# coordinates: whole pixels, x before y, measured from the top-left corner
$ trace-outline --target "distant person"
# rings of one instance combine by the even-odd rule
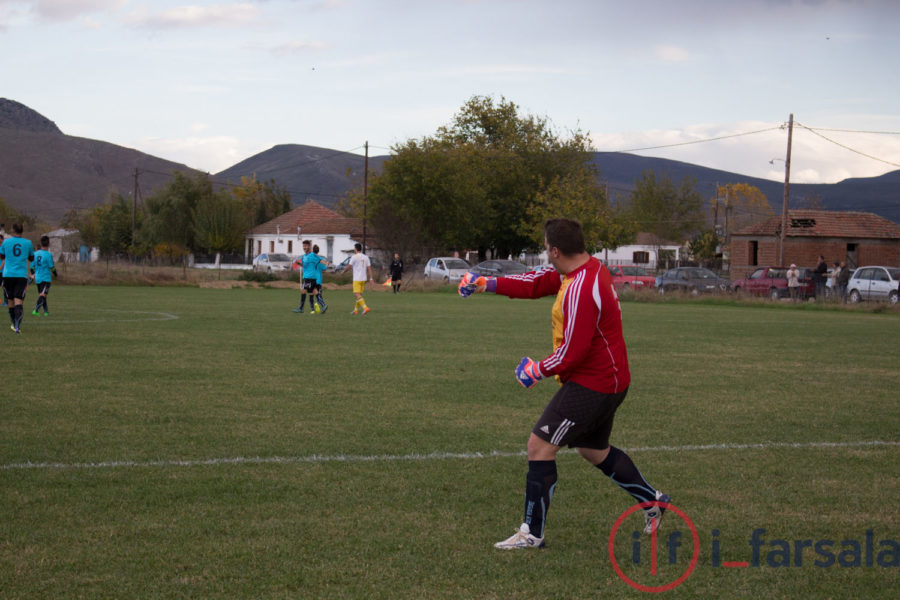
[[[13,234],[5,239],[0,247],[0,258],[3,262],[2,270],[3,284],[8,300],[8,307],[11,323],[11,328],[16,334],[20,333],[23,314],[23,305],[27,288],[29,263],[34,259],[34,251],[32,241],[22,237],[23,229],[22,224],[16,223],[12,226]]]
[[[840,302],[845,303],[846,301],[847,286],[851,275],[850,270],[847,266],[845,261],[840,262],[840,274],[838,278],[837,285],[838,298],[840,299]]]
[[[365,285],[368,280],[374,283],[370,259],[362,251],[362,245],[359,243],[355,243],[354,248],[355,252],[348,264],[342,272],[343,273],[352,268],[353,276],[353,290],[356,300],[352,314],[357,315],[361,310],[364,315],[369,313],[370,309],[367,305],[362,295],[365,289]],[[368,279],[365,278],[368,273]]]
[[[301,258],[302,272],[302,282],[301,301],[299,307],[293,311],[299,313],[303,313],[307,295],[310,295],[310,309],[311,313],[316,313],[320,312],[320,307],[315,300],[317,293],[316,285],[317,269],[318,262],[322,259],[316,255],[312,254],[311,244],[311,240],[303,240],[302,245],[304,254]]]
[[[37,316],[43,310],[43,316],[49,316],[49,308],[47,302],[47,297],[51,284],[52,278],[57,276],[55,266],[51,252],[49,250],[49,237],[45,235],[40,238],[41,249],[34,253],[34,259],[31,266],[31,270],[38,289],[39,296],[31,315]]]
[[[403,262],[398,253],[395,252],[393,261],[391,263],[389,268],[393,293],[398,293],[402,282],[402,275],[404,268]]]
[[[812,272],[812,278],[814,285],[814,294],[817,302],[824,301],[826,292],[827,264],[823,255],[819,255],[818,263]]]
[[[828,277],[827,286],[830,296],[836,300],[838,297],[838,281],[840,274],[840,263],[836,261],[832,265],[831,273]]]
[[[4,289],[3,284],[2,269],[0,269],[0,289],[2,289],[2,303],[0,303],[0,307],[8,307],[8,301],[5,288]],[[5,233],[0,233],[0,245],[2,245],[5,237]],[[2,225],[0,225],[0,230],[2,230]]]
[[[317,266],[316,279],[316,298],[322,314],[327,310],[327,305],[324,301],[323,294],[323,275],[328,265],[328,262],[326,258],[318,254],[320,250],[318,245],[313,245],[312,250],[312,254],[319,256],[320,260]]]
[[[800,282],[800,274],[796,264],[791,264],[786,274],[790,296],[792,302],[797,302],[799,294]]]

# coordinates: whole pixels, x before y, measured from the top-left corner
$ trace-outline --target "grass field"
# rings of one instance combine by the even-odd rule
[[[524,354],[542,358],[549,352],[551,300],[514,301],[489,295],[462,300],[451,293],[368,294],[372,314],[353,318],[351,292],[329,291],[326,315],[293,314],[299,294],[293,290],[58,286],[50,294],[51,317],[26,317],[21,336],[0,329],[3,355],[0,426],[0,598],[631,598],[647,596],[620,579],[609,560],[608,538],[620,514],[631,506],[630,497],[571,452],[563,453],[544,551],[502,552],[491,548],[521,522],[527,433],[556,387],[551,381],[525,391],[514,381],[513,368]],[[631,393],[617,415],[612,443],[627,449],[650,482],[668,493],[697,529],[697,565],[680,586],[662,595],[677,598],[896,598],[900,584],[900,501],[900,405],[897,400],[900,315],[762,305],[690,302],[622,303],[633,376]],[[614,556],[627,576],[644,585],[665,585],[686,572],[693,551],[689,526],[675,515],[667,516],[659,537],[657,574],[651,574],[651,539],[631,537],[642,523],[634,514],[615,535]],[[682,534],[673,565],[668,562],[673,532]],[[759,528],[758,560],[749,542]],[[725,567],[723,562],[750,562],[749,567]]]

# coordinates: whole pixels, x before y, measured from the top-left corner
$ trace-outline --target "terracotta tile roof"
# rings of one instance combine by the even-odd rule
[[[882,239],[900,239],[900,225],[872,213],[799,209],[788,211],[786,237],[826,237]],[[781,225],[781,215],[777,215],[733,233],[732,235],[748,236],[779,236]]]
[[[297,232],[297,226],[301,227],[301,234],[348,234],[352,235],[362,231],[362,225],[360,219],[343,217],[336,212],[313,201],[307,201],[306,203],[265,223],[259,225],[250,230],[249,234],[274,234],[279,233],[289,235]]]
[[[679,244],[670,241],[664,240],[654,234],[646,232],[638,232],[634,244],[644,246],[678,246]]]

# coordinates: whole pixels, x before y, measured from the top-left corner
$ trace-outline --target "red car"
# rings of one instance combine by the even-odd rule
[[[631,287],[636,289],[653,288],[655,283],[655,277],[641,267],[635,266],[625,266],[615,265],[608,267],[616,288],[622,288]]]
[[[767,296],[774,300],[790,296],[790,291],[787,284],[786,267],[760,267],[751,272],[746,278],[734,281],[731,287],[735,293],[745,293],[760,296]],[[800,286],[798,295],[802,298],[813,297],[815,290],[811,277],[811,269],[803,267],[798,268]]]

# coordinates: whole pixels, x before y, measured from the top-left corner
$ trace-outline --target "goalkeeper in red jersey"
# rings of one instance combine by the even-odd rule
[[[554,352],[539,362],[525,356],[515,370],[517,381],[528,389],[542,379],[555,376],[560,386],[533,428],[527,445],[528,461],[523,522],[513,536],[494,545],[501,549],[544,547],[544,528],[549,507],[557,483],[556,454],[564,446],[575,448],[582,457],[599,469],[640,503],[650,503],[644,509],[645,533],[652,533],[658,526],[670,498],[647,483],[627,454],[608,444],[615,412],[626,396],[631,382],[619,303],[610,274],[603,264],[586,252],[583,233],[579,223],[568,219],[551,219],[544,224],[545,244],[549,262],[556,268],[495,279],[467,272],[458,286],[463,298],[479,292],[491,292],[514,298],[537,298],[556,295],[552,311]]]

